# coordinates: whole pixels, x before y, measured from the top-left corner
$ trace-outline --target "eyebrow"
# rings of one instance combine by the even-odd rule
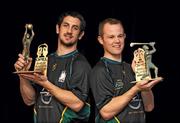
[[[80,25],[74,24],[71,26],[80,28]],[[62,24],[66,24],[70,25],[71,24],[65,21],[63,22],[62,23]]]

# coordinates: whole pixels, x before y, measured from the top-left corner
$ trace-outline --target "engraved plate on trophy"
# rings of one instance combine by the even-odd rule
[[[141,45],[142,47],[135,50],[134,53],[134,60],[135,66],[134,66],[135,68],[134,69],[136,81],[134,82],[138,82],[144,80],[154,80],[158,78],[159,80],[158,73],[158,68],[153,64],[152,59],[152,54],[156,52],[156,50],[154,46],[155,44],[155,42],[144,43],[140,43],[132,42],[134,43],[130,43],[131,48],[132,47],[136,45]]]
[[[142,48],[138,48],[138,49],[134,51],[134,55],[135,69],[134,68],[135,72],[136,81],[140,81],[146,76],[147,77],[149,77],[145,75],[147,75],[147,70],[145,58],[145,52]]]
[[[42,73],[40,74],[47,75],[47,71],[48,59],[47,55],[48,53],[48,46],[45,42],[44,44],[42,44],[38,46],[37,55],[35,62],[34,71],[39,71]]]

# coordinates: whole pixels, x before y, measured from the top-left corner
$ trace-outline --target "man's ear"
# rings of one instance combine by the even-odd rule
[[[81,40],[85,33],[83,30],[80,34],[78,39]]]
[[[97,38],[100,44],[103,45],[103,41],[101,36],[97,36],[99,37]]]
[[[56,24],[56,33],[59,34],[59,26],[60,25]]]
[[[124,33],[124,40],[126,37],[126,33]]]

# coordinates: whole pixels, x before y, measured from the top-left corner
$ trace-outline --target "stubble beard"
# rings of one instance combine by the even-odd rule
[[[62,40],[61,41],[60,40],[61,44],[67,47],[71,47],[75,45],[77,41],[71,42],[69,42],[67,43]]]

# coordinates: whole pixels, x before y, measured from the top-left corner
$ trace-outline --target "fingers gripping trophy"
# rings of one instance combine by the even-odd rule
[[[149,80],[162,79],[162,77],[158,77],[158,67],[156,66],[155,65],[152,61],[152,54],[156,52],[156,50],[154,46],[155,44],[155,42],[144,43],[140,43],[132,42],[134,43],[130,43],[130,47],[132,47],[136,45],[141,45],[142,47],[137,49],[137,50],[134,51],[134,65],[135,63],[134,70],[136,79],[137,80],[133,82],[139,82],[143,80]],[[151,51],[150,49],[151,46]],[[153,74],[154,76],[151,75]]]

